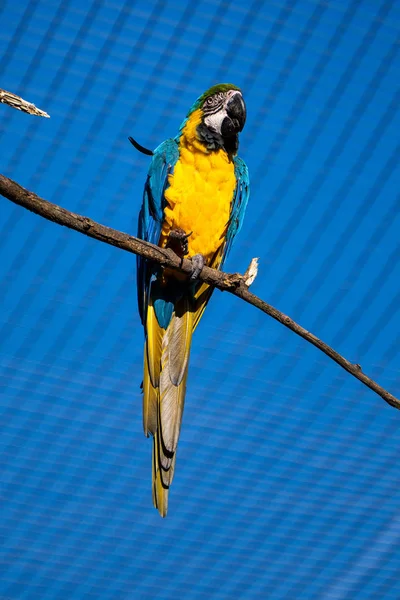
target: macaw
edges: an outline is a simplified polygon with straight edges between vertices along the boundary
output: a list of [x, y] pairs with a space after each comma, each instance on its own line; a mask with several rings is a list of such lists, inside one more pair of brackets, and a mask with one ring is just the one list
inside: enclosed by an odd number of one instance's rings
[[152, 489], [153, 503], [163, 518], [167, 515], [169, 490], [174, 474], [177, 447], [183, 412], [192, 335], [214, 290], [197, 278], [204, 264], [216, 269], [221, 268], [230, 250], [233, 240], [241, 227], [249, 195], [249, 178], [246, 164], [237, 156], [239, 132], [243, 129], [246, 117], [246, 109], [240, 88], [230, 84], [219, 84], [212, 87], [200, 96], [190, 109], [175, 138], [167, 139], [153, 152], [145, 150], [131, 139], [132, 143], [142, 151], [153, 155], [144, 189], [143, 201], [139, 216], [138, 237], [162, 247], [170, 247], [181, 257], [187, 256], [192, 259], [193, 273], [191, 277], [159, 267], [137, 256], [138, 307], [145, 334], [143, 392], [143, 426], [146, 437], [153, 436], [152, 467]]

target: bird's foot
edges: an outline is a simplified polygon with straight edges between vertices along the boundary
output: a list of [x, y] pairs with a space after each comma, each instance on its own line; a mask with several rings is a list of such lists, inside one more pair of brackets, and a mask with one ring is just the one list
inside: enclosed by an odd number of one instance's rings
[[192, 273], [190, 277], [191, 280], [196, 280], [201, 272], [205, 264], [205, 260], [203, 255], [201, 254], [196, 254], [191, 258], [192, 266]]
[[181, 259], [188, 254], [188, 239], [192, 234], [192, 232], [186, 235], [185, 231], [179, 228], [171, 230], [168, 236], [168, 240], [166, 246], [167, 248], [171, 248]]

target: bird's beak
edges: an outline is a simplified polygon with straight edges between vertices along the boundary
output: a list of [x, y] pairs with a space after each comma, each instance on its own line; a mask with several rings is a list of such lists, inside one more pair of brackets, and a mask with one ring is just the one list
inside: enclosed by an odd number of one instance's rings
[[226, 111], [228, 115], [232, 121], [236, 132], [241, 132], [245, 124], [246, 118], [246, 107], [242, 95], [239, 91], [235, 91], [228, 101], [226, 107]]
[[221, 125], [221, 135], [226, 139], [237, 135], [243, 129], [246, 119], [246, 107], [242, 95], [239, 91], [230, 91], [225, 107], [226, 115]]

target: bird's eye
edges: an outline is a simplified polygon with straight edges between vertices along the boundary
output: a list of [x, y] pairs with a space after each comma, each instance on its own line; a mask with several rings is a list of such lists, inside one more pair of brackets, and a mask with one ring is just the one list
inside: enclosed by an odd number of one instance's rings
[[209, 97], [205, 100], [204, 105], [205, 106], [212, 108], [219, 106], [223, 102], [224, 98], [224, 93], [220, 92]]

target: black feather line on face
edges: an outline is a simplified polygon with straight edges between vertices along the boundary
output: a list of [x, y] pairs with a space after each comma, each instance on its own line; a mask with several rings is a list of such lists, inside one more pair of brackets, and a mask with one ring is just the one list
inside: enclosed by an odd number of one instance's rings
[[202, 121], [197, 128], [197, 133], [200, 139], [206, 146], [208, 150], [217, 150], [224, 147], [224, 141], [222, 136], [217, 132], [212, 130]]
[[205, 117], [218, 113], [222, 108], [223, 110], [223, 103], [220, 104], [213, 107], [207, 107], [203, 109], [203, 113], [204, 117]]
[[225, 100], [226, 94], [221, 94], [217, 97], [210, 97], [203, 103], [202, 109], [204, 116], [216, 113], [223, 109]]
[[224, 137], [219, 133], [209, 129], [203, 121], [197, 128], [197, 133], [200, 139], [210, 151], [216, 151], [223, 148], [227, 153], [230, 160], [236, 155], [239, 145], [238, 135], [233, 135], [228, 137]]

